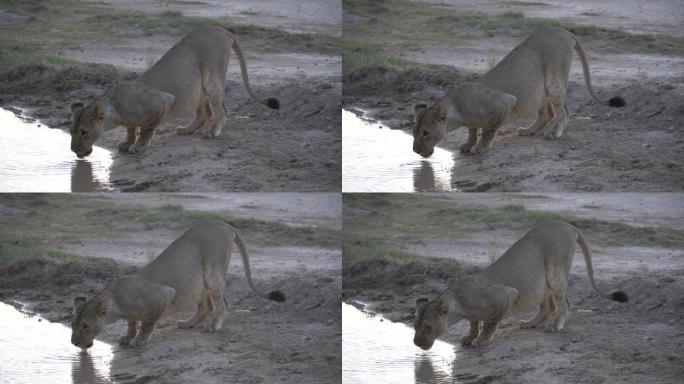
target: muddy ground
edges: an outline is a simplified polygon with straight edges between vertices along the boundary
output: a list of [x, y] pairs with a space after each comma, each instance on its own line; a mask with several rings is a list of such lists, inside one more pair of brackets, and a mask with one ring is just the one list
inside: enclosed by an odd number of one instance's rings
[[[681, 191], [684, 186], [682, 167], [684, 156], [684, 111], [681, 107], [684, 101], [684, 57], [680, 25], [684, 18], [678, 6], [670, 1], [660, 1], [646, 7], [615, 1], [589, 4], [585, 2], [518, 2], [504, 1], [466, 2], [372, 2], [359, 0], [346, 2], [344, 16], [344, 77], [343, 108], [366, 110], [368, 115], [391, 127], [409, 132], [413, 126], [413, 107], [420, 103], [433, 104], [459, 83], [475, 79], [494, 65], [537, 27], [558, 24], [570, 27], [578, 33], [587, 53], [594, 89], [602, 98], [621, 94], [628, 104], [619, 109], [597, 105], [588, 95], [577, 59], [573, 61], [568, 88], [567, 106], [571, 112], [564, 137], [548, 141], [541, 133], [533, 137], [518, 137], [517, 128], [529, 125], [533, 119], [510, 122], [500, 130], [492, 152], [475, 157], [456, 154], [451, 186], [462, 191]], [[457, 152], [458, 145], [467, 135], [463, 128], [450, 133], [439, 146]], [[373, 33], [379, 44], [368, 43], [363, 37]], [[667, 9], [672, 10], [667, 18], [657, 19]], [[611, 27], [608, 31], [600, 30], [603, 25]]]
[[[597, 296], [589, 284], [582, 257], [577, 253], [571, 270], [568, 297], [573, 309], [563, 332], [553, 334], [543, 329], [523, 330], [517, 326], [517, 321], [533, 317], [532, 311], [505, 320], [493, 345], [483, 348], [456, 348], [456, 358], [453, 362], [453, 376], [460, 383], [539, 383], [562, 382], [595, 383], [677, 383], [683, 375], [680, 352], [684, 343], [684, 247], [681, 217], [670, 215], [669, 210], [680, 205], [681, 195], [660, 195], [652, 203], [642, 195], [627, 195], [622, 199], [615, 195], [517, 195], [495, 194], [464, 196], [425, 194], [419, 195], [345, 195], [343, 206], [343, 301], [370, 303], [370, 309], [412, 327], [416, 298], [434, 297], [458, 277], [476, 273], [499, 256], [540, 219], [565, 219], [582, 229], [591, 250], [597, 285], [607, 291], [624, 290], [631, 299], [624, 305]], [[442, 339], [457, 346], [461, 336], [467, 332], [467, 325], [460, 322]]]
[[[231, 57], [224, 100], [229, 116], [221, 137], [214, 140], [203, 139], [200, 134], [184, 138], [175, 134], [175, 127], [189, 123], [193, 116], [162, 124], [157, 130], [150, 150], [140, 155], [118, 154], [115, 145], [126, 136], [123, 128], [110, 131], [97, 143], [115, 153], [110, 178], [115, 189], [126, 191], [332, 191], [340, 190], [341, 62], [339, 51], [332, 40], [339, 32], [339, 24], [333, 23], [335, 7], [328, 9], [317, 7], [306, 13], [285, 12], [277, 2], [265, 2], [247, 10], [230, 2], [195, 4], [198, 12], [192, 12], [194, 2], [138, 2], [135, 11], [122, 2], [82, 3], [80, 12], [73, 12], [74, 2], [43, 2], [36, 0], [25, 3], [7, 3], [2, 12], [0, 56], [4, 61], [16, 57], [19, 64], [0, 70], [0, 106], [19, 108], [53, 128], [68, 130], [70, 117], [69, 106], [73, 101], [93, 101], [117, 81], [130, 79], [153, 64], [187, 32], [198, 27], [219, 25], [243, 31], [242, 46], [246, 56], [251, 84], [255, 94], [279, 98], [282, 107], [276, 111], [251, 101], [242, 84], [236, 59]], [[308, 20], [318, 20], [307, 32], [295, 26]], [[206, 12], [211, 6], [217, 11], [213, 15]]]
[[[187, 317], [188, 313], [175, 314], [162, 320], [149, 346], [139, 349], [115, 346], [110, 379], [117, 382], [160, 383], [178, 382], [305, 383], [339, 382], [341, 366], [341, 327], [340, 298], [341, 283], [339, 237], [339, 194], [313, 194], [308, 215], [296, 210], [307, 201], [304, 195], [280, 195], [272, 199], [265, 195], [166, 195], [137, 194], [126, 198], [108, 195], [13, 195], [0, 198], [0, 219], [3, 229], [0, 241], [0, 301], [22, 303], [24, 308], [52, 321], [69, 324], [72, 298], [78, 295], [92, 296], [117, 276], [135, 271], [154, 257], [194, 221], [211, 217], [225, 217], [240, 229], [250, 253], [252, 273], [258, 287], [281, 289], [288, 296], [285, 303], [268, 302], [253, 295], [246, 282], [239, 257], [233, 257], [226, 294], [230, 310], [224, 327], [217, 333], [177, 329], [174, 321]], [[122, 321], [107, 327], [100, 340], [114, 344], [126, 328]]]

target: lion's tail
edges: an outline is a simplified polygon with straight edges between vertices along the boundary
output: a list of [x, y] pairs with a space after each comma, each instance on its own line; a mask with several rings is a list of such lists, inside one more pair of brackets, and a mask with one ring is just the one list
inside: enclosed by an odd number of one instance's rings
[[248, 254], [247, 253], [246, 248], [238, 232], [234, 228], [234, 235], [235, 233], [234, 242], [238, 246], [241, 256], [246, 277], [249, 285], [254, 292], [259, 296], [275, 301], [280, 302], [284, 302], [286, 299], [284, 293], [278, 290], [274, 290], [266, 294], [256, 288], [252, 282], [251, 273]]
[[602, 296], [608, 299], [620, 302], [627, 302], [628, 298], [627, 294], [622, 291], [616, 291], [610, 294], [607, 294], [601, 291], [597, 286], [594, 279], [592, 263], [592, 258], [587, 245], [580, 231], [576, 228], [574, 228], [577, 234], [577, 240], [576, 240], [579, 245], [584, 256], [587, 272], [590, 282], [593, 288]]
[[574, 41], [574, 47], [579, 57], [582, 67], [586, 84], [589, 92], [593, 99], [599, 103], [603, 105], [620, 108], [626, 105], [625, 101], [622, 97], [618, 96], [613, 97], [606, 101], [598, 98], [594, 92], [591, 84], [590, 73], [585, 53], [581, 44], [578, 38], [573, 34], [571, 34]]
[[235, 36], [232, 36], [232, 47], [238, 59], [240, 65], [241, 73], [244, 85], [248, 93], [252, 99], [267, 106], [272, 109], [279, 109], [280, 105], [278, 99], [271, 97], [264, 99], [258, 99], [253, 93], [250, 86], [247, 72], [246, 63], [244, 59], [243, 53], [239, 44]]

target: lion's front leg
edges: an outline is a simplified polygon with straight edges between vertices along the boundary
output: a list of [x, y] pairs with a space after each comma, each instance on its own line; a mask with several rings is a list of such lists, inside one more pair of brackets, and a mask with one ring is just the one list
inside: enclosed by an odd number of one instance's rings
[[463, 154], [469, 153], [472, 147], [476, 145], [477, 141], [477, 128], [468, 128], [468, 134], [467, 141], [460, 145], [459, 148], [460, 153], [465, 153]]
[[470, 321], [470, 326], [469, 333], [460, 340], [462, 345], [467, 346], [471, 345], [473, 342], [478, 336], [479, 335], [480, 321]]
[[152, 137], [153, 137], [156, 126], [151, 128], [141, 128], [138, 136], [134, 144], [129, 147], [128, 152], [132, 154], [136, 153], [140, 153], [146, 150], [149, 146], [151, 142]]
[[471, 344], [476, 347], [489, 345], [493, 341], [496, 331], [498, 327], [499, 323], [498, 321], [485, 321], [483, 325], [482, 330], [479, 335]]
[[496, 136], [499, 127], [494, 128], [488, 128], [482, 129], [481, 135], [475, 146], [472, 147], [470, 151], [471, 154], [482, 154], [487, 152], [492, 146]]
[[126, 334], [120, 337], [118, 341], [120, 345], [129, 345], [132, 339], [134, 339], [137, 333], [137, 321], [127, 321], [128, 328]]
[[130, 147], [135, 143], [136, 139], [136, 128], [134, 127], [127, 127], [127, 135], [126, 140], [123, 141], [118, 143], [118, 151], [121, 152], [128, 152]]

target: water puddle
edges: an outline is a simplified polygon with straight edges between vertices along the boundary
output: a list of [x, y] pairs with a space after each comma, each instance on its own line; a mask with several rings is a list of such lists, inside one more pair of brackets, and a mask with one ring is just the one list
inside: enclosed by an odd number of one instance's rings
[[413, 138], [409, 134], [360, 117], [350, 111], [342, 110], [342, 138], [343, 173], [342, 188], [343, 192], [406, 192], [453, 191], [451, 184], [451, 175], [454, 164], [453, 153], [441, 148], [436, 148], [432, 156], [426, 160], [412, 151]]
[[62, 130], [49, 128], [37, 121], [33, 121], [16, 116], [13, 112], [0, 108], [0, 192], [82, 192], [105, 191], [113, 189], [109, 181], [109, 170], [112, 164], [111, 151], [95, 146], [92, 153], [87, 159], [77, 159], [74, 153], [70, 151], [70, 135]]
[[88, 349], [88, 353], [81, 354], [79, 349], [70, 343], [71, 329], [61, 324], [51, 323], [36, 316], [24, 313], [5, 303], [0, 303], [0, 348], [2, 355], [0, 362], [0, 381], [19, 384], [26, 383], [72, 383], [76, 384], [109, 383], [111, 361], [113, 357], [112, 347], [106, 343], [95, 341], [93, 347]]
[[342, 303], [343, 326], [342, 383], [414, 383], [418, 384], [455, 383], [452, 371], [452, 364], [456, 357], [454, 346], [438, 339], [429, 351], [424, 351], [413, 344], [414, 329], [400, 323], [393, 323], [379, 316], [367, 313], [350, 304]]

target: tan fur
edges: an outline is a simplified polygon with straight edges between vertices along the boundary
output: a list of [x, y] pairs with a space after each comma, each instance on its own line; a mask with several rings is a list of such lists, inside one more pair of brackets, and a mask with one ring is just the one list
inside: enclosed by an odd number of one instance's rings
[[195, 118], [188, 126], [176, 129], [178, 134], [191, 134], [204, 127], [204, 137], [211, 138], [219, 136], [225, 123], [225, 111], [223, 103], [226, 74], [231, 49], [235, 52], [240, 65], [244, 85], [252, 98], [275, 109], [279, 107], [278, 101], [272, 98], [257, 100], [250, 88], [244, 58], [239, 44], [231, 33], [221, 28], [205, 28], [189, 33], [173, 47], [151, 68], [134, 80], [120, 83], [111, 89], [101, 98], [86, 107], [81, 103], [74, 103], [71, 107], [72, 114], [71, 149], [80, 157], [88, 156], [92, 151], [92, 147], [105, 131], [121, 126], [127, 128], [127, 138], [117, 146], [120, 152], [137, 153], [148, 148], [156, 128], [161, 122], [176, 117], [195, 114]]
[[554, 317], [552, 329], [559, 332], [564, 326], [569, 313], [568, 301], [566, 297], [569, 273], [576, 244], [580, 245], [584, 257], [588, 275], [592, 286], [601, 296], [621, 302], [627, 301], [627, 296], [620, 291], [608, 296], [597, 289], [594, 279], [590, 253], [582, 236], [576, 228], [569, 224], [558, 221], [548, 221], [536, 225], [495, 262], [477, 275], [464, 277], [456, 281], [444, 292], [431, 302], [426, 299], [417, 299], [414, 343], [424, 349], [429, 349], [437, 338], [447, 333], [449, 327], [463, 319], [470, 321], [470, 332], [460, 340], [464, 345], [483, 346], [491, 343], [500, 321], [513, 314], [539, 307], [539, 312], [534, 318], [520, 324], [522, 328], [533, 328]]
[[448, 131], [464, 126], [468, 128], [468, 140], [459, 147], [460, 153], [473, 154], [483, 153], [491, 148], [498, 129], [510, 119], [528, 117], [537, 114], [538, 118], [532, 125], [519, 131], [520, 135], [531, 135], [548, 126], [547, 137], [556, 138], [563, 134], [567, 118], [565, 103], [568, 77], [574, 49], [578, 53], [584, 72], [586, 83], [591, 96], [602, 104], [619, 107], [625, 104], [623, 98], [616, 97], [609, 101], [598, 100], [591, 87], [590, 74], [583, 49], [577, 37], [568, 31], [556, 28], [547, 28], [535, 32], [506, 56], [501, 62], [478, 80], [456, 87], [444, 98], [429, 108], [423, 104], [416, 106], [413, 151], [427, 158], [434, 152], [434, 146], [442, 140]]
[[196, 314], [187, 320], [178, 323], [179, 328], [189, 328], [201, 325], [211, 331], [219, 330], [223, 323], [226, 311], [224, 296], [229, 262], [233, 244], [237, 244], [241, 254], [248, 283], [255, 293], [263, 297], [278, 301], [285, 301], [284, 295], [277, 290], [265, 295], [257, 290], [252, 283], [248, 256], [239, 234], [227, 223], [220, 221], [205, 221], [192, 226], [159, 255], [155, 260], [137, 273], [114, 280], [103, 292], [88, 301], [83, 297], [75, 297], [71, 343], [84, 349], [92, 346], [94, 338], [103, 330], [105, 324], [121, 319], [127, 320], [128, 332], [119, 339], [120, 344], [136, 346], [147, 344], [158, 320], [165, 314], [181, 310], [196, 309]]

